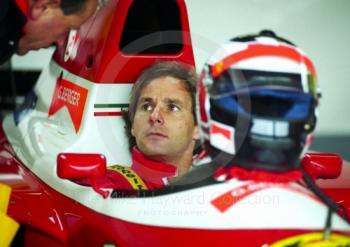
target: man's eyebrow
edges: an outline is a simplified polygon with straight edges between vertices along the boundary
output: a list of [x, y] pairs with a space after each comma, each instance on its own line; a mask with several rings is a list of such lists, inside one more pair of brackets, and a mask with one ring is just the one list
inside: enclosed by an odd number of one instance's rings
[[174, 98], [165, 98], [165, 102], [169, 104], [172, 104], [181, 105], [182, 107], [183, 103], [181, 100]]
[[153, 102], [153, 99], [150, 97], [141, 97], [138, 101], [138, 103], [151, 102]]

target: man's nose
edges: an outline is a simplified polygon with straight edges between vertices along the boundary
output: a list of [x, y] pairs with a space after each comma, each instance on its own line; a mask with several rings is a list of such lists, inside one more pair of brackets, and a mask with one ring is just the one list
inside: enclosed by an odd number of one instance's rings
[[150, 122], [159, 124], [163, 124], [164, 122], [164, 117], [160, 106], [156, 106], [150, 115]]

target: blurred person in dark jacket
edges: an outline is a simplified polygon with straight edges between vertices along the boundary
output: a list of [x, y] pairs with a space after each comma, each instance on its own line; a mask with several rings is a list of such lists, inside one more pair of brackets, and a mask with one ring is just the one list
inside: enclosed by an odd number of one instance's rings
[[1, 0], [0, 5], [0, 64], [5, 63], [15, 53], [22, 56], [31, 50], [36, 50], [49, 47], [53, 43], [61, 44], [65, 40], [66, 36], [70, 29], [77, 29], [82, 24], [95, 12], [97, 5], [97, 0]]

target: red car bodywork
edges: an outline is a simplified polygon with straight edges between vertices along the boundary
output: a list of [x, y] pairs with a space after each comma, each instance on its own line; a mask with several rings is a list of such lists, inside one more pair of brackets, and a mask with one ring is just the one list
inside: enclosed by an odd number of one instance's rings
[[[24, 242], [25, 246], [35, 246], [39, 243], [46, 246], [101, 246], [108, 243], [117, 243], [121, 246], [142, 246], [146, 243], [151, 246], [174, 246], [191, 244], [200, 246], [221, 245], [227, 244], [228, 239], [234, 243], [249, 246], [257, 246], [263, 242], [269, 243], [273, 239], [278, 240], [292, 235], [305, 233], [308, 231], [296, 230], [282, 231], [270, 230], [216, 230], [182, 229], [141, 225], [132, 223], [102, 215], [82, 205], [59, 193], [38, 178], [18, 161], [1, 128], [0, 133], [1, 167], [0, 165], [1, 182], [10, 185], [13, 189], [8, 214], [24, 226], [25, 231]], [[344, 183], [337, 183], [338, 180], [330, 180], [329, 186], [325, 191], [333, 198], [344, 205], [349, 211], [350, 205], [349, 198], [343, 195], [349, 195], [350, 191], [348, 181], [343, 175], [349, 172], [349, 167], [345, 166], [342, 171], [340, 179], [344, 179]], [[249, 237], [254, 234], [254, 238]]]
[[[225, 245], [231, 242], [238, 246], [259, 246], [263, 243], [270, 243], [297, 234], [302, 234], [309, 231], [299, 229], [285, 230], [257, 229], [253, 230], [241, 229], [196, 229], [153, 226], [133, 223], [101, 214], [60, 193], [48, 184], [44, 182], [27, 167], [23, 163], [17, 156], [6, 135], [0, 126], [0, 182], [9, 185], [13, 188], [8, 214], [22, 225], [25, 246], [35, 246], [39, 244], [43, 246], [102, 246], [106, 244], [112, 244], [120, 246], [169, 246], [189, 245], [200, 246]], [[123, 53], [118, 45], [121, 37], [129, 9], [133, 1], [129, 0], [110, 0], [107, 8], [102, 8], [97, 14], [81, 27], [79, 34], [82, 40], [79, 47], [79, 55], [73, 60], [64, 61], [65, 47], [59, 47], [53, 57], [54, 61], [62, 67], [72, 73], [95, 83], [118, 83], [133, 82], [144, 68], [158, 60], [176, 59], [185, 63], [194, 65], [188, 19], [185, 4], [183, 0], [176, 1], [180, 14], [183, 49], [175, 54], [145, 54], [137, 56]], [[343, 165], [340, 178], [317, 181], [334, 200], [345, 207], [350, 217], [350, 165]]]

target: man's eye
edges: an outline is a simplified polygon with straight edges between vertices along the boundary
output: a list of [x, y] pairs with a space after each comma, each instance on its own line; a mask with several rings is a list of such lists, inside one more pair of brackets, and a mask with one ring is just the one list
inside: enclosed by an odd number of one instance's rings
[[141, 109], [144, 111], [152, 111], [153, 109], [152, 105], [148, 103], [144, 103], [146, 104], [141, 105]]
[[181, 110], [179, 106], [175, 104], [169, 104], [169, 110], [173, 112], [180, 111]]

